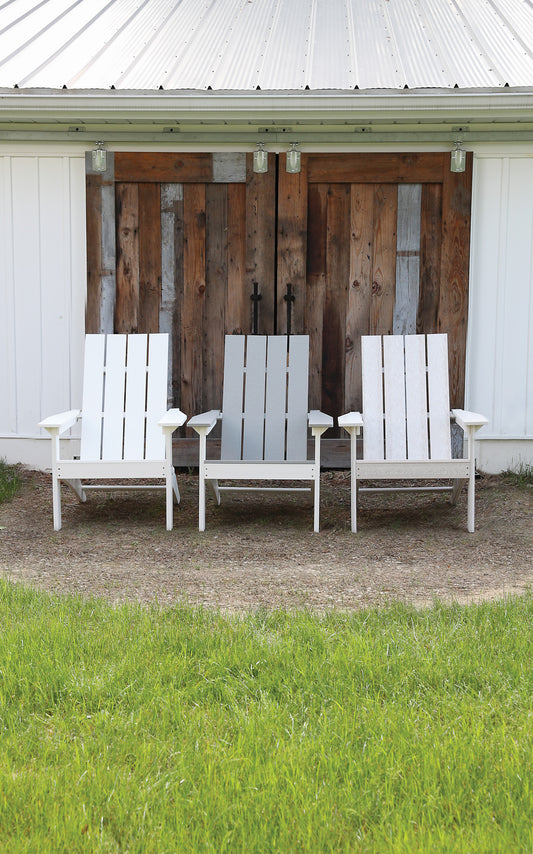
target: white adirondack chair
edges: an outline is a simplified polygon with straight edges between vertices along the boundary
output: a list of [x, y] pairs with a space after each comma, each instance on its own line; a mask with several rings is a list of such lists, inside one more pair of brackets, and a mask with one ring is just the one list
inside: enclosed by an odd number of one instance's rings
[[[167, 410], [168, 333], [148, 335], [142, 334], [90, 334], [86, 335], [82, 410], [73, 410], [46, 418], [39, 425], [49, 432], [52, 442], [53, 516], [55, 530], [61, 529], [61, 481], [65, 481], [84, 502], [88, 489], [107, 489], [164, 488], [166, 492], [166, 528], [171, 531], [173, 524], [173, 493], [179, 503], [180, 497], [172, 459], [172, 433], [185, 422], [187, 416], [178, 409]], [[60, 435], [73, 426], [81, 418], [81, 442], [79, 459], [60, 459]], [[165, 482], [140, 486], [122, 482], [132, 479]], [[115, 481], [111, 483], [85, 484], [86, 479], [98, 481]]]
[[[218, 504], [223, 492], [232, 490], [283, 491], [304, 491], [310, 487], [285, 488], [279, 487], [220, 486], [218, 480], [252, 480], [310, 481], [314, 493], [314, 530], [319, 531], [320, 470], [320, 435], [333, 424], [333, 418], [316, 410], [308, 413], [308, 382], [309, 338], [303, 335], [287, 336], [229, 336], [225, 340], [225, 350], [222, 412], [213, 410], [191, 418], [188, 423], [199, 435], [199, 530], [205, 530], [205, 484], [209, 481]], [[222, 423], [220, 460], [206, 460], [206, 437], [220, 418]], [[315, 455], [313, 460], [307, 460], [307, 429], [308, 425], [315, 440]]]
[[[362, 336], [363, 414], [352, 412], [339, 417], [339, 424], [349, 432], [351, 439], [351, 528], [355, 533], [357, 525], [357, 494], [360, 480], [417, 480], [453, 480], [452, 485], [432, 487], [406, 487], [412, 489], [451, 489], [451, 500], [454, 504], [462, 487], [468, 481], [468, 532], [474, 532], [475, 484], [475, 432], [488, 422], [484, 416], [458, 409], [449, 410], [449, 400], [447, 338], [445, 334], [416, 335]], [[468, 444], [467, 457], [452, 460], [451, 446], [450, 414], [463, 430]], [[363, 428], [363, 459], [356, 458], [356, 437]], [[372, 491], [386, 491], [379, 487]]]

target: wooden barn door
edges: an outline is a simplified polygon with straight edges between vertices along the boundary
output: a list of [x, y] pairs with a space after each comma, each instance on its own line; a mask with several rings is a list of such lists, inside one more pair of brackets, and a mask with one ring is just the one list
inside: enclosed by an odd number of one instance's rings
[[280, 155], [278, 205], [278, 331], [285, 330], [289, 303], [291, 331], [307, 331], [311, 339], [311, 406], [336, 415], [346, 411], [361, 409], [360, 337], [364, 334], [447, 332], [449, 337], [451, 405], [463, 406], [467, 317], [472, 155], [467, 158], [467, 172], [459, 174], [449, 172], [449, 153], [427, 154], [302, 154], [302, 171], [295, 175], [285, 173], [284, 155]]
[[301, 173], [287, 174], [284, 154], [269, 157], [269, 172], [255, 175], [250, 154], [110, 153], [108, 173], [93, 174], [87, 160], [87, 212], [88, 262], [87, 331], [170, 331], [172, 344], [169, 401], [190, 415], [221, 406], [224, 335], [228, 333], [309, 333], [311, 342], [310, 365], [311, 405], [335, 416], [361, 406], [360, 337], [369, 333], [448, 332], [449, 339], [451, 404], [463, 406], [467, 315], [472, 156], [468, 155], [466, 173], [450, 173], [448, 153], [400, 154], [303, 154]]
[[272, 332], [274, 327], [275, 221], [275, 170], [260, 175], [253, 172], [251, 154], [171, 154], [117, 153], [110, 157], [109, 173], [91, 174], [89, 163], [87, 173], [88, 287], [86, 331], [144, 332], [169, 331], [172, 337], [170, 402], [190, 415], [221, 406], [224, 339], [226, 333]]

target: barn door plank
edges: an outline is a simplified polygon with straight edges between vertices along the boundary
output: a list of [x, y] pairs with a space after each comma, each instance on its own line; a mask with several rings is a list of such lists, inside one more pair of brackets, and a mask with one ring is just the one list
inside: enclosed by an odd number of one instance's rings
[[161, 185], [161, 251], [162, 279], [159, 324], [160, 331], [170, 333], [169, 362], [169, 385], [168, 394], [169, 402], [172, 406], [181, 407], [181, 319], [183, 299], [183, 184], [165, 183]]
[[417, 333], [431, 334], [438, 331], [438, 317], [441, 282], [441, 241], [442, 219], [442, 184], [427, 184], [422, 186], [421, 207], [420, 246], [420, 276], [419, 299], [417, 314]]
[[246, 289], [246, 188], [244, 184], [231, 183], [227, 185], [227, 280], [225, 310], [225, 331], [232, 334], [242, 334], [249, 331], [250, 307], [249, 295]]
[[372, 297], [372, 272], [374, 235], [373, 210], [374, 187], [370, 184], [353, 184], [351, 188], [350, 223], [350, 266], [345, 340], [346, 348], [345, 393], [343, 411], [361, 411], [362, 401], [361, 379], [362, 375], [361, 354], [361, 335], [369, 333], [371, 301]]
[[[307, 161], [304, 154], [301, 159], [301, 171], [297, 173], [286, 173], [286, 153], [280, 154], [278, 185], [278, 246], [277, 269], [277, 317], [276, 330], [278, 334], [292, 333], [297, 334], [303, 333], [305, 314], [306, 281], [307, 221]], [[290, 311], [290, 331], [288, 324]]]
[[326, 297], [326, 240], [327, 218], [327, 184], [309, 184], [308, 191], [307, 265], [307, 285], [304, 328], [309, 336], [310, 355], [309, 376], [309, 408], [314, 409], [322, 409], [322, 361], [325, 301]]
[[222, 403], [221, 394], [223, 379], [224, 341], [224, 320], [228, 267], [227, 259], [228, 253], [228, 193], [226, 184], [206, 184], [206, 286], [204, 306], [203, 353], [203, 393], [202, 411], [221, 408]]
[[398, 197], [395, 300], [393, 320], [393, 331], [395, 335], [415, 334], [416, 330], [416, 323], [419, 298], [421, 197], [422, 184], [398, 185]]
[[184, 290], [181, 333], [182, 400], [181, 407], [187, 414], [202, 412], [202, 390], [204, 379], [202, 351], [203, 323], [206, 284], [205, 275], [206, 192], [204, 184], [184, 184], [184, 237], [183, 264]]
[[327, 249], [326, 297], [324, 319], [322, 367], [325, 382], [323, 392], [323, 408], [326, 413], [341, 414], [344, 406], [345, 358], [345, 333], [348, 287], [350, 271], [350, 234], [349, 230], [351, 203], [349, 184], [333, 184], [328, 187], [327, 206]]
[[139, 319], [138, 328], [140, 332], [155, 333], [159, 331], [159, 317], [161, 298], [161, 190], [160, 184], [150, 183], [139, 184]]
[[276, 200], [276, 172], [272, 154], [269, 158], [269, 171], [265, 173], [253, 173], [252, 154], [247, 157], [246, 210], [246, 291], [248, 302], [248, 328], [251, 332], [252, 303], [249, 296], [254, 293], [254, 281], [261, 298], [258, 310], [258, 333], [263, 334], [272, 334], [275, 329], [275, 256]]
[[469, 151], [466, 161], [466, 169], [464, 173], [445, 172], [443, 183], [442, 245], [441, 258], [441, 283], [438, 322], [439, 331], [448, 333], [449, 342], [450, 390], [450, 403], [453, 408], [463, 407], [464, 397], [467, 322], [468, 316], [468, 288], [471, 194], [473, 156]]
[[372, 291], [370, 319], [370, 333], [375, 334], [392, 334], [395, 297], [397, 211], [398, 185], [388, 184], [376, 184], [374, 195], [374, 213], [373, 268]]
[[116, 183], [117, 249], [117, 276], [114, 332], [121, 333], [133, 333], [138, 330], [139, 316], [139, 198], [138, 185], [134, 183]]

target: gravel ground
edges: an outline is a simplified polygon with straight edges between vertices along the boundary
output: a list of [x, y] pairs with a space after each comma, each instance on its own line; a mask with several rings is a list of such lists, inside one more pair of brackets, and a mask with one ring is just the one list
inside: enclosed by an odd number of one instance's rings
[[479, 477], [476, 487], [476, 533], [466, 531], [466, 489], [454, 508], [443, 494], [361, 495], [358, 532], [355, 536], [349, 530], [349, 476], [346, 471], [322, 473], [321, 532], [312, 533], [312, 499], [306, 495], [233, 494], [218, 508], [209, 498], [206, 533], [197, 531], [197, 476], [187, 473], [177, 473], [183, 502], [175, 508], [174, 531], [165, 531], [164, 494], [154, 491], [91, 493], [85, 505], [63, 486], [63, 528], [59, 533], [52, 530], [51, 475], [22, 470], [23, 487], [12, 502], [0, 507], [0, 572], [9, 579], [55, 593], [166, 605], [183, 602], [230, 611], [243, 611], [266, 607], [350, 610], [400, 600], [423, 606], [437, 600], [463, 602], [523, 593], [533, 584], [533, 489], [504, 476]]

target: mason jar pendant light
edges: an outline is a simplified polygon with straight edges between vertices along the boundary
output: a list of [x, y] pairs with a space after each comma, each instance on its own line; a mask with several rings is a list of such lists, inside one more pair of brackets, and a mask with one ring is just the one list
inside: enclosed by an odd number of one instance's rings
[[461, 141], [456, 141], [454, 150], [451, 153], [451, 161], [450, 168], [451, 172], [460, 173], [464, 172], [466, 167], [466, 151], [462, 147]]
[[290, 149], [286, 155], [286, 173], [299, 173], [301, 170], [301, 153], [296, 147], [298, 143], [291, 143]]
[[253, 171], [256, 173], [266, 173], [268, 170], [268, 152], [264, 148], [264, 143], [260, 141], [257, 145], [257, 150], [254, 151], [253, 158]]
[[107, 167], [107, 153], [103, 146], [103, 141], [97, 141], [96, 144], [97, 148], [92, 151], [92, 168], [94, 172], [105, 172]]

